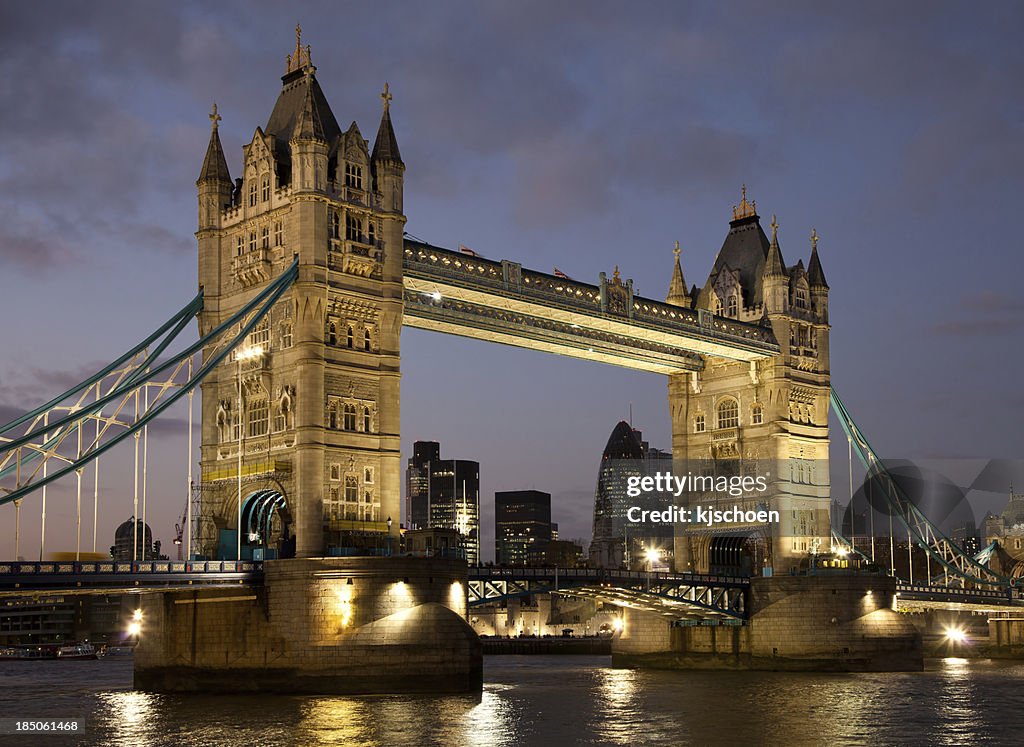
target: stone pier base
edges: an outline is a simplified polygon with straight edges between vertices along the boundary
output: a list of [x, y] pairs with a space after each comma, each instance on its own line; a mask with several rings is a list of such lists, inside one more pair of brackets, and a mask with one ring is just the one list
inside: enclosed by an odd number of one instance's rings
[[809, 671], [918, 671], [923, 669], [922, 638], [912, 624], [891, 609], [896, 581], [884, 576], [854, 575], [825, 575], [817, 576], [786, 576], [752, 579], [748, 608], [751, 613], [746, 626], [676, 627], [657, 614], [627, 609], [622, 632], [613, 640], [613, 666], [626, 667], [702, 669], [741, 669]]
[[135, 688], [158, 691], [349, 693], [462, 692], [479, 691], [482, 685], [482, 657], [480, 640], [465, 619], [467, 581], [464, 561], [399, 558], [327, 558], [267, 561], [264, 586], [154, 594], [142, 596], [143, 629], [135, 656]]

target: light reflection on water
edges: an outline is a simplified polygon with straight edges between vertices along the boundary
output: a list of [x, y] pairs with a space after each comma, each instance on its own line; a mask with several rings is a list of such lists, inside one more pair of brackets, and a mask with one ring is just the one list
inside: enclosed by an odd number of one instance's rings
[[1024, 683], [1024, 663], [948, 659], [929, 663], [927, 672], [888, 674], [807, 674], [614, 670], [603, 657], [487, 657], [484, 692], [475, 695], [340, 697], [271, 695], [162, 695], [131, 691], [131, 660], [88, 662], [4, 662], [0, 669], [3, 717], [87, 718], [86, 738], [46, 737], [45, 741], [0, 736], [0, 744], [145, 746], [339, 745], [365, 747], [384, 745], [470, 745], [477, 747], [603, 745], [768, 744], [1003, 744], [1019, 741], [1016, 719], [1024, 700], [1018, 693]]

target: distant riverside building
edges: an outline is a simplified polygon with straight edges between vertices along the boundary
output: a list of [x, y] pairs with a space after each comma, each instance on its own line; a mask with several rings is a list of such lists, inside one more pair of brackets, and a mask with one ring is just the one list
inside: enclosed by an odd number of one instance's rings
[[531, 565], [537, 565], [567, 567], [577, 567], [585, 565], [586, 557], [582, 546], [578, 543], [573, 541], [552, 539], [542, 550], [529, 552], [527, 563]]
[[604, 568], [641, 567], [644, 562], [644, 551], [652, 546], [658, 548], [666, 562], [670, 560], [673, 547], [673, 525], [630, 522], [627, 515], [630, 506], [640, 506], [646, 510], [663, 510], [672, 504], [666, 497], [654, 494], [632, 497], [627, 495], [627, 481], [630, 476], [653, 475], [658, 472], [669, 472], [673, 469], [671, 454], [649, 446], [642, 438], [642, 433], [623, 420], [613, 430], [602, 454], [594, 505], [593, 538], [589, 551], [590, 566]]
[[409, 529], [455, 529], [461, 536], [461, 546], [465, 553], [467, 562], [474, 564], [479, 563], [479, 463], [474, 461], [440, 458], [440, 443], [431, 441], [416, 441], [413, 448], [413, 456], [409, 459], [406, 475], [406, 516]]
[[499, 564], [524, 565], [544, 556], [552, 537], [551, 510], [551, 494], [535, 490], [495, 492], [495, 562]]
[[[153, 542], [151, 528], [135, 517], [131, 517], [116, 528], [114, 545], [110, 549], [111, 557], [116, 560], [126, 561], [137, 560], [141, 561], [163, 559], [160, 553], [161, 545], [159, 541]], [[132, 550], [133, 538], [137, 543], [137, 548], [134, 554]], [[132, 525], [137, 523], [137, 531]]]
[[96, 643], [119, 643], [124, 634], [124, 613], [122, 609], [122, 597], [118, 595], [104, 596], [85, 596], [55, 597], [43, 599], [21, 598], [11, 598], [0, 601], [0, 646], [35, 644], [50, 644], [86, 640]]

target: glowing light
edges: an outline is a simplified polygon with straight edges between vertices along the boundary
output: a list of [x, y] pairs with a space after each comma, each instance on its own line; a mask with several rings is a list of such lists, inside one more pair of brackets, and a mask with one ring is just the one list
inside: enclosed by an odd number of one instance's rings
[[347, 627], [351, 621], [353, 612], [352, 599], [353, 593], [352, 586], [346, 584], [334, 588], [336, 599], [336, 611], [342, 627]]
[[958, 627], [947, 627], [944, 632], [946, 640], [952, 643], [961, 644], [967, 642], [967, 635], [965, 631]]
[[141, 631], [141, 623], [133, 621], [128, 626], [127, 631], [130, 636], [134, 637], [139, 635]]
[[237, 358], [240, 360], [250, 360], [258, 358], [263, 355], [263, 348], [257, 345], [253, 347], [240, 349], [237, 353]]
[[645, 558], [648, 562], [653, 563], [660, 561], [660, 551], [655, 548], [648, 548], [645, 552]]
[[433, 301], [438, 302], [442, 299], [442, 296], [440, 292], [434, 291], [436, 292], [431, 293], [430, 296]]
[[845, 558], [849, 555], [849, 551], [845, 548], [841, 547], [837, 550], [837, 554], [841, 557]]
[[136, 608], [133, 613], [133, 620], [137, 622], [141, 621], [143, 616], [141, 608]]
[[621, 632], [624, 627], [624, 623], [622, 617], [616, 617], [613, 621], [613, 627], [617, 632]]
[[462, 585], [459, 581], [455, 581], [451, 584], [449, 596], [449, 607], [454, 611], [463, 615], [465, 614], [465, 593]]

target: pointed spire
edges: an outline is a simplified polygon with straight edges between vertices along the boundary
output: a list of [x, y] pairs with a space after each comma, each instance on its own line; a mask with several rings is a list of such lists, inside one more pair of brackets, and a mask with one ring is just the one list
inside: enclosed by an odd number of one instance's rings
[[308, 44], [304, 49], [301, 44], [301, 25], [297, 24], [295, 29], [296, 37], [296, 43], [294, 52], [286, 56], [286, 75], [296, 71], [301, 70], [307, 67], [312, 67], [311, 58], [311, 48]]
[[313, 97], [313, 86], [307, 83], [312, 79], [307, 78], [306, 91], [302, 109], [296, 121], [292, 136], [292, 140], [313, 140], [326, 141], [323, 125]]
[[733, 205], [733, 216], [732, 220], [734, 221], [753, 216], [756, 216], [756, 201], [747, 201], [747, 192], [745, 182], [741, 188], [742, 195], [740, 205]]
[[203, 165], [197, 183], [208, 181], [222, 181], [230, 183], [230, 176], [218, 131], [218, 123], [222, 119], [218, 112], [216, 102], [209, 117], [211, 121], [211, 135]]
[[676, 240], [674, 249], [675, 261], [671, 282], [666, 302], [673, 305], [689, 307], [689, 298], [687, 294], [686, 285], [681, 267], [679, 242]]
[[399, 150], [390, 115], [390, 105], [392, 98], [388, 83], [385, 83], [381, 98], [383, 102], [383, 113], [371, 156], [373, 161], [391, 161], [400, 165], [404, 165]]
[[778, 241], [778, 224], [775, 216], [773, 213], [771, 225], [771, 241], [765, 263], [763, 272], [763, 276], [787, 276]]
[[812, 288], [816, 287], [828, 289], [829, 287], [825, 278], [818, 253], [817, 249], [817, 245], [819, 237], [812, 227], [811, 239], [812, 247], [812, 251], [808, 267], [808, 282]]

